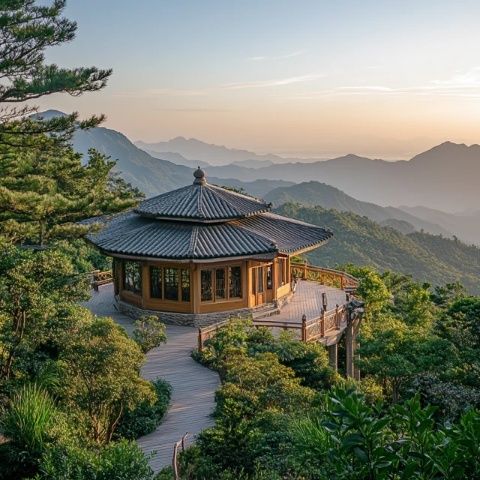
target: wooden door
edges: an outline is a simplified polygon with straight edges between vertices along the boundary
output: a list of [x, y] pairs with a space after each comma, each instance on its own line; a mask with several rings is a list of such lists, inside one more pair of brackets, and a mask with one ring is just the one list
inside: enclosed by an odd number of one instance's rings
[[262, 266], [258, 267], [254, 267], [252, 270], [252, 293], [254, 297], [254, 305], [257, 306], [266, 303], [266, 288], [265, 267]]

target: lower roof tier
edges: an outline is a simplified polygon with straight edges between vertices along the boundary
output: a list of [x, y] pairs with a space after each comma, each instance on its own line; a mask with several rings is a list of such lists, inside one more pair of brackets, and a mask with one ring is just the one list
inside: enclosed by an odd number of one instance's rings
[[324, 228], [270, 213], [263, 213], [255, 216], [218, 224], [198, 224], [146, 218], [131, 211], [112, 217], [98, 220], [104, 226], [97, 232], [89, 234], [87, 238], [94, 244], [108, 254], [176, 260], [209, 260], [218, 258], [239, 257], [278, 253], [290, 255], [315, 248], [326, 242], [334, 234], [330, 231]]

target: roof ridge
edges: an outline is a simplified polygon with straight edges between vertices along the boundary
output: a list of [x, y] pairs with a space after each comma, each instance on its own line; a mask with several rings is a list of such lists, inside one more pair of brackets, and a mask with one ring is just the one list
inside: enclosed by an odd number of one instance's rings
[[236, 225], [236, 227], [247, 232], [252, 235], [263, 240], [265, 240], [271, 244], [274, 248], [278, 249], [278, 245], [277, 242], [276, 242], [271, 239], [256, 232], [251, 229], [247, 228], [244, 224], [243, 226], [240, 221], [229, 222]]
[[197, 209], [201, 217], [205, 217], [205, 214], [203, 208], [203, 191], [204, 185], [198, 185], [195, 187], [200, 189], [197, 200]]
[[218, 185], [212, 184], [206, 184], [213, 189], [221, 191], [219, 193], [223, 195], [226, 194], [243, 198], [243, 199], [258, 203], [263, 205], [267, 205], [268, 203], [263, 199], [253, 196], [232, 190], [230, 190], [224, 187]]
[[198, 226], [193, 226], [192, 229], [192, 235], [191, 235], [189, 247], [188, 252], [190, 257], [194, 257], [195, 252], [197, 244], [198, 236]]

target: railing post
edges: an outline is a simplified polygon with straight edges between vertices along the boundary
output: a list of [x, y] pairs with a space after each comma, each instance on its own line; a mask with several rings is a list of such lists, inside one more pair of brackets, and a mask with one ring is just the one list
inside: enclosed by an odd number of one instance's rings
[[198, 349], [199, 353], [201, 353], [203, 349], [203, 341], [201, 328], [199, 326], [198, 331]]
[[307, 319], [305, 314], [303, 314], [302, 319], [302, 330], [301, 332], [302, 342], [307, 342], [307, 330], [306, 321]]
[[340, 329], [339, 312], [339, 306], [337, 303], [335, 310], [335, 321], [336, 329], [338, 330]]
[[306, 280], [307, 278], [307, 263], [308, 262], [304, 261], [303, 270], [303, 279]]
[[322, 338], [325, 337], [325, 319], [326, 313], [325, 309], [323, 309], [320, 321], [322, 323], [320, 324], [321, 336]]
[[328, 301], [326, 292], [323, 292], [322, 295], [322, 301], [323, 311], [325, 312], [327, 311]]
[[174, 480], [179, 480], [180, 477], [179, 476], [177, 460], [178, 444], [178, 442], [175, 442], [173, 452], [172, 465], [174, 477]]

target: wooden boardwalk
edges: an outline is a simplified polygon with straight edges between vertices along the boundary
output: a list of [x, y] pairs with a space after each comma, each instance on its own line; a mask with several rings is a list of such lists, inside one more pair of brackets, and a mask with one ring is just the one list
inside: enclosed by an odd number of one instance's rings
[[[174, 443], [180, 439], [188, 431], [190, 435], [187, 444], [191, 442], [195, 435], [214, 423], [211, 414], [215, 406], [214, 397], [215, 391], [219, 388], [220, 382], [217, 374], [194, 361], [189, 354], [196, 345], [197, 339], [197, 329], [193, 328], [167, 325], [167, 343], [148, 352], [146, 362], [142, 370], [142, 376], [150, 381], [160, 377], [165, 379], [171, 384], [173, 389], [170, 407], [161, 425], [154, 432], [139, 439], [138, 443], [146, 454], [156, 452], [150, 461], [152, 468], [157, 471], [171, 463]], [[85, 304], [95, 315], [111, 317], [120, 324], [131, 334], [133, 327], [133, 320], [114, 309], [113, 285], [100, 286], [99, 292], [93, 292], [90, 301]]]
[[325, 293], [327, 297], [327, 310], [334, 309], [336, 305], [343, 306], [346, 302], [346, 294], [343, 290], [333, 287], [329, 287], [312, 281], [304, 280], [299, 280], [297, 286], [296, 292], [291, 300], [287, 305], [283, 307], [278, 315], [272, 316], [272, 320], [276, 322], [296, 323], [301, 324], [303, 315], [305, 314], [307, 321], [320, 316], [322, 309], [322, 293]]

